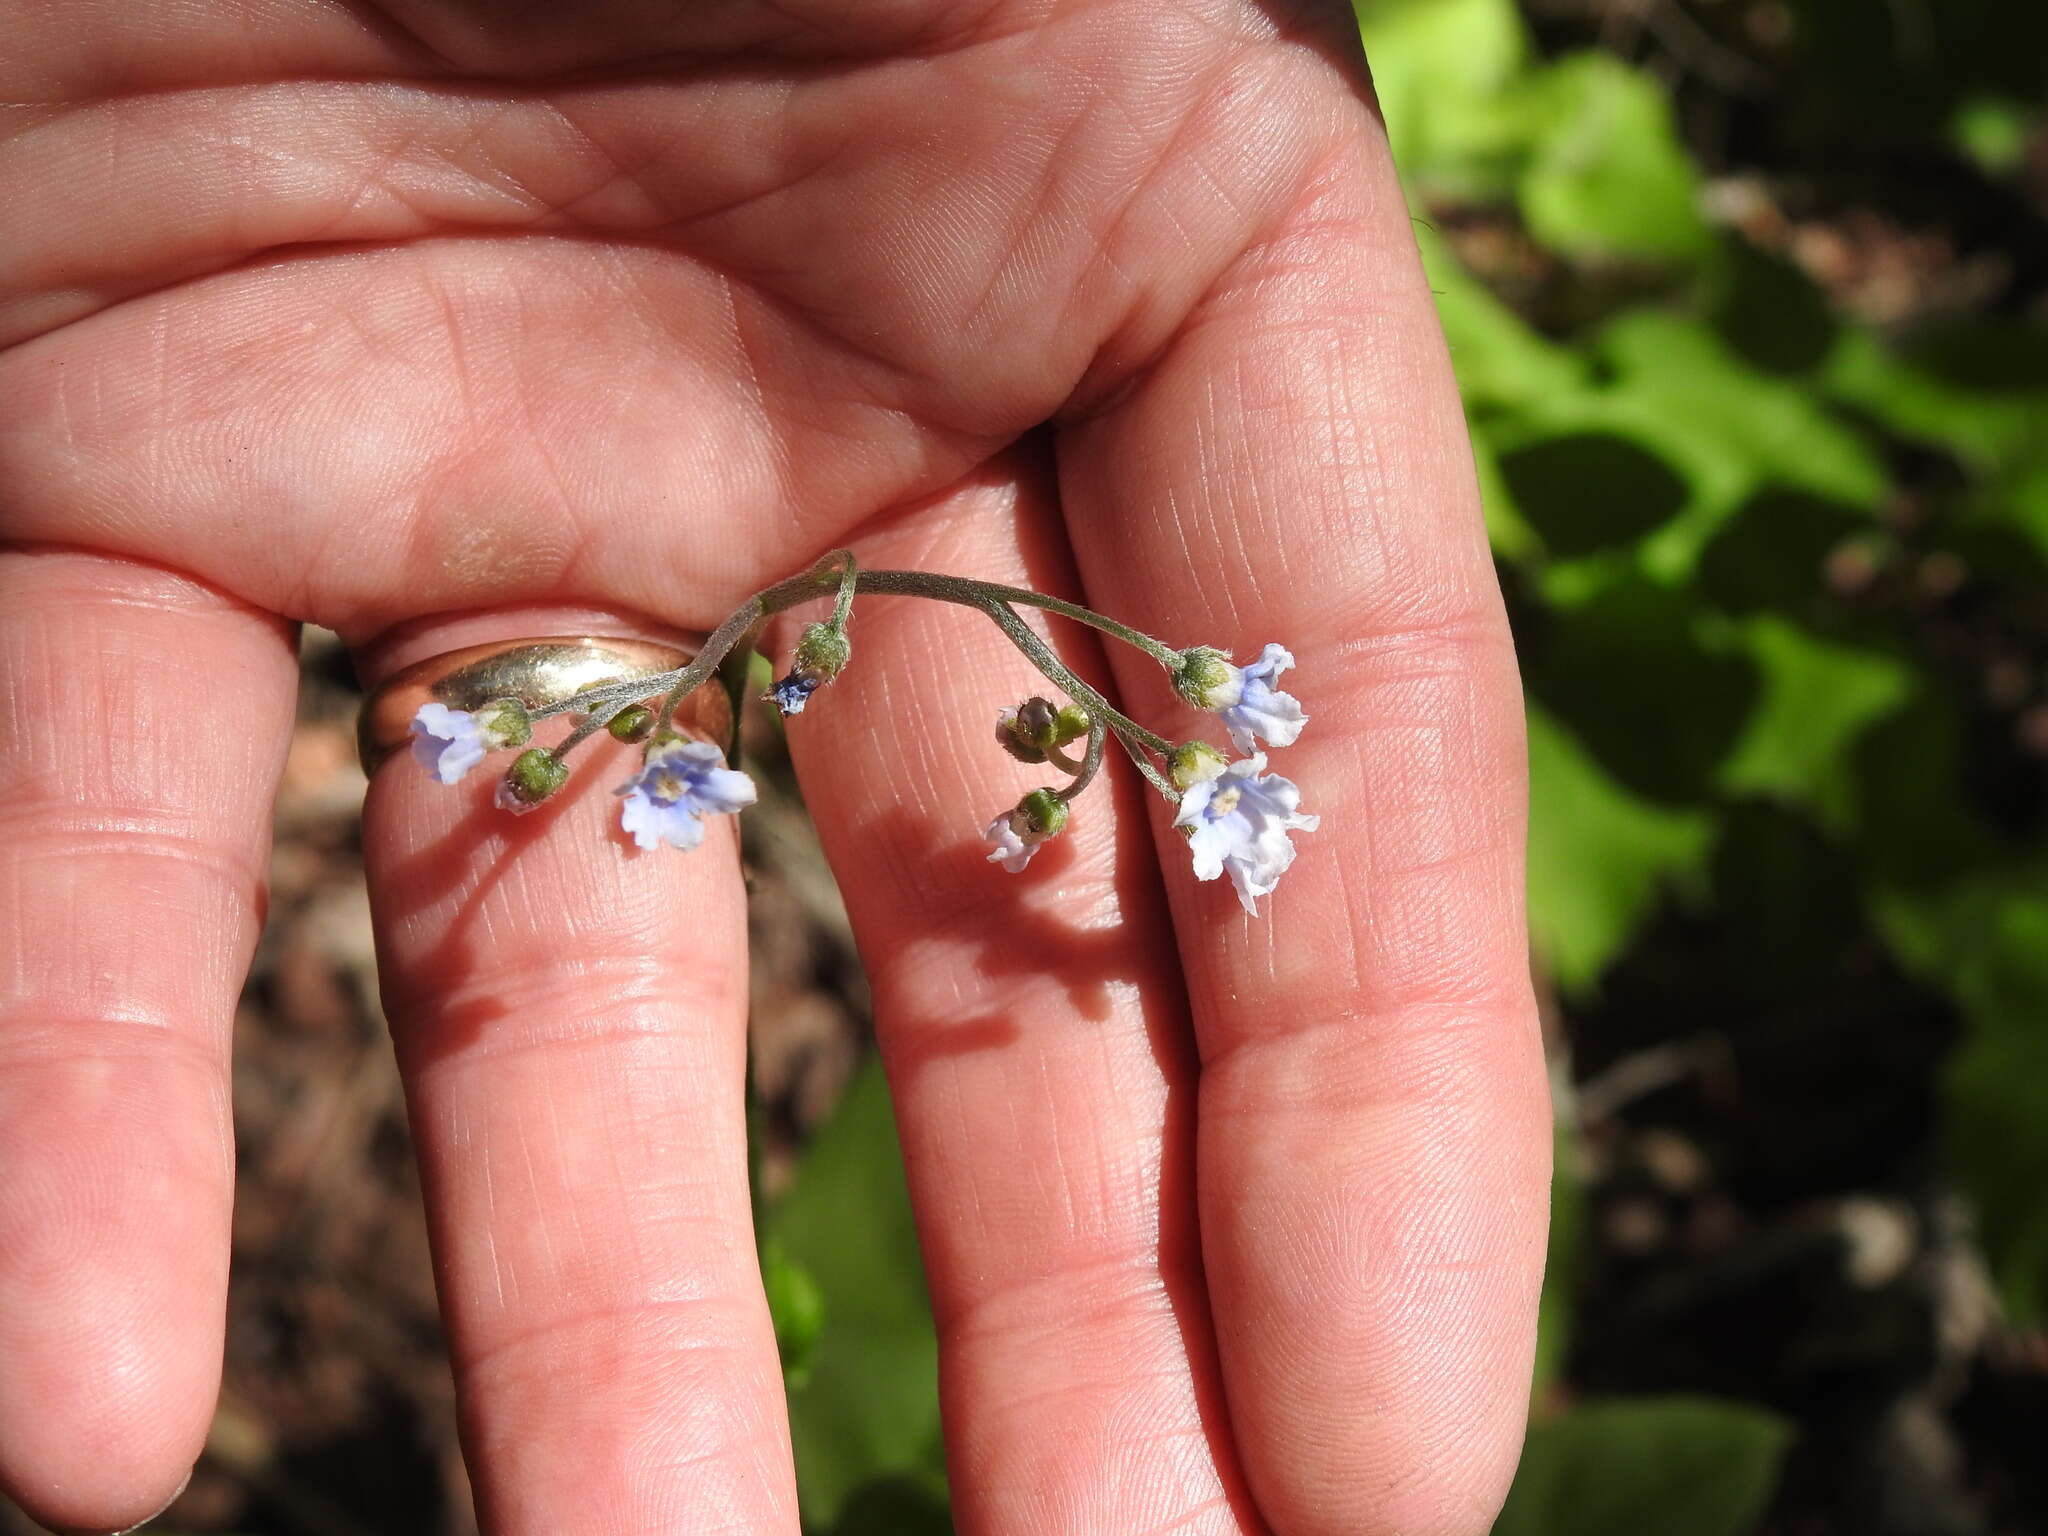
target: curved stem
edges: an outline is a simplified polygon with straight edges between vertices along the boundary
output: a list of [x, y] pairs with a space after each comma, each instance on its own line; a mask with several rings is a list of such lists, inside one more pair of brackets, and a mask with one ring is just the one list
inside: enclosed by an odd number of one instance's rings
[[[1055, 793], [1062, 802], [1069, 803], [1088, 787], [1100, 769], [1103, 758], [1108, 729], [1105, 721], [1096, 718], [1091, 724], [1086, 751], [1078, 770], [1068, 769], [1076, 774], [1070, 784]], [[1065, 759], [1055, 759], [1063, 767], [1067, 766]]]
[[1070, 775], [1077, 775], [1083, 770], [1084, 764], [1073, 759], [1060, 746], [1048, 745], [1040, 748], [1046, 759]]
[[849, 617], [853, 600], [858, 587], [859, 570], [856, 558], [851, 548], [835, 552], [832, 558], [844, 561], [839, 577], [839, 589], [830, 625], [835, 630], [843, 632]]
[[1006, 603], [985, 597], [968, 604], [985, 612], [1045, 677], [1086, 707], [1092, 716], [1108, 721], [1109, 727], [1128, 742], [1134, 740], [1162, 757], [1171, 750], [1172, 743], [1140, 726], [1110, 704], [1102, 694], [1070, 670], [1049, 647]]
[[[557, 751], [565, 751], [605, 724], [620, 707], [663, 693], [655, 734], [672, 728], [674, 714], [684, 698], [711, 678], [737, 643], [770, 615], [837, 588], [833, 623], [842, 625], [857, 592], [922, 597], [974, 608], [989, 617], [1046, 678], [1090, 710], [1092, 743], [1105, 732], [1115, 736], [1148, 782], [1166, 798], [1177, 803], [1178, 793], [1150, 759], [1167, 757], [1173, 744], [1117, 710], [1100, 692], [1073, 673], [1010, 605], [1024, 604], [1063, 616], [1129, 643], [1171, 670], [1181, 665], [1181, 653], [1145, 634], [1081, 606], [1026, 589], [921, 571], [861, 571], [849, 549], [826, 555], [805, 572], [754, 594], [722, 622], [687, 666], [672, 671], [600, 685], [570, 699], [534, 712], [534, 719], [571, 711], [591, 715]], [[1081, 772], [1093, 775], [1085, 760]]]
[[1036, 607], [1095, 629], [1134, 646], [1171, 671], [1181, 666], [1181, 653], [1146, 634], [1085, 607], [1028, 589], [929, 572], [906, 570], [870, 570], [859, 573], [858, 584], [862, 591], [880, 594], [919, 596], [971, 606], [991, 602]]

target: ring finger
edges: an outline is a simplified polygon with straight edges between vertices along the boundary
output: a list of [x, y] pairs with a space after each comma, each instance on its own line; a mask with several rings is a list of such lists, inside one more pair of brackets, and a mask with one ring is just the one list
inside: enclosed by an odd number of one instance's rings
[[[365, 846], [386, 996], [422, 1165], [437, 1272], [480, 1514], [493, 1532], [794, 1532], [797, 1520], [781, 1375], [758, 1272], [749, 1205], [743, 1091], [746, 984], [743, 896], [730, 827], [714, 824], [697, 851], [640, 853], [620, 834], [611, 786], [629, 767], [626, 752], [600, 735], [557, 797], [521, 819], [495, 809], [487, 770], [448, 789], [397, 757], [374, 775], [365, 809]], [[376, 670], [483, 638], [452, 627], [413, 638]], [[531, 617], [504, 634], [548, 632]]]

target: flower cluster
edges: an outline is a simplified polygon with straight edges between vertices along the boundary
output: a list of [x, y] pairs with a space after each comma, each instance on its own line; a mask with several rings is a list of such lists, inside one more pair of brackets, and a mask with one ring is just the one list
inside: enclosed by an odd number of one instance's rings
[[[1176, 810], [1174, 826], [1187, 836], [1197, 879], [1209, 882], [1228, 873], [1246, 910], [1256, 916], [1256, 898], [1271, 893], [1296, 855], [1290, 833], [1316, 829], [1320, 818], [1300, 811], [1301, 794], [1294, 782], [1266, 771], [1267, 758], [1255, 742], [1283, 748], [1297, 741], [1308, 718], [1298, 700], [1274, 686], [1278, 675], [1296, 664], [1286, 647], [1269, 643], [1255, 662], [1239, 668], [1220, 650], [1200, 646], [1179, 654], [1172, 672], [1177, 693], [1199, 707], [1218, 714], [1238, 751], [1251, 755], [1234, 763], [1206, 742], [1190, 741], [1162, 754]], [[1056, 749], [1088, 731], [1088, 713], [1075, 704], [1056, 711], [1046, 699], [1034, 698], [998, 717], [997, 741], [1019, 760], [1063, 762]], [[1066, 804], [1060, 792], [1041, 788], [987, 827], [983, 837], [994, 846], [988, 858], [1013, 873], [1022, 872], [1039, 846], [1066, 825]], [[1045, 813], [1048, 803], [1059, 810], [1056, 820]]]
[[[924, 572], [859, 570], [850, 552], [839, 551], [802, 574], [757, 593], [712, 634], [696, 658], [670, 673], [597, 685], [572, 698], [529, 710], [513, 699], [492, 699], [469, 712], [439, 701], [422, 705], [411, 723], [413, 757], [443, 784], [457, 783], [494, 751], [526, 745], [539, 718], [566, 712], [578, 721], [559, 745], [521, 750], [499, 782], [495, 802], [510, 813], [529, 812], [559, 791], [569, 777], [568, 755], [597, 730], [642, 747], [641, 767], [620, 787], [621, 827], [641, 849], [699, 847], [706, 817], [735, 814], [756, 801], [756, 787], [717, 744], [685, 738], [671, 724], [680, 702], [717, 675], [736, 690], [746, 671], [745, 641], [776, 611], [837, 591], [832, 615], [802, 630], [787, 671], [765, 695], [785, 718], [803, 713], [815, 693], [842, 674], [851, 658], [848, 624], [855, 595], [864, 592], [930, 598], [975, 608], [994, 622], [1071, 701], [1061, 705], [1038, 695], [1000, 713], [994, 733], [1003, 750], [1021, 762], [1058, 769], [1067, 782], [1034, 789], [986, 826], [989, 860], [1016, 874], [1070, 824], [1074, 800], [1094, 781], [1111, 740], [1129, 755], [1147, 782], [1174, 805], [1174, 826], [1186, 836], [1198, 880], [1229, 876], [1247, 912], [1273, 890], [1297, 854], [1290, 834], [1316, 829], [1319, 818], [1302, 812], [1299, 787], [1268, 769], [1260, 743], [1276, 748], [1294, 745], [1308, 720], [1300, 702], [1276, 684], [1296, 662], [1285, 646], [1270, 644], [1247, 666], [1209, 645], [1178, 650], [1086, 608], [1023, 589]], [[1218, 717], [1240, 756], [1236, 761], [1199, 739], [1176, 745], [1134, 721], [1073, 673], [1016, 613], [1021, 604], [1060, 614], [1137, 648], [1165, 668], [1179, 697]]]
[[[641, 769], [614, 793], [623, 798], [621, 826], [640, 848], [649, 850], [665, 845], [689, 851], [702, 843], [704, 816], [735, 813], [756, 802], [756, 787], [746, 774], [727, 768], [719, 747], [670, 733], [659, 734], [645, 752]], [[415, 760], [444, 785], [459, 782], [494, 748], [522, 744], [532, 733], [525, 710], [514, 701], [500, 700], [471, 713], [433, 702], [422, 705], [410, 725]], [[566, 784], [570, 769], [559, 752], [536, 748], [520, 753], [498, 784], [494, 799], [499, 808], [517, 814], [528, 813]], [[653, 716], [645, 707], [633, 706], [617, 713], [606, 723], [612, 734], [625, 741], [645, 736]], [[520, 728], [509, 732], [502, 723], [516, 710]]]

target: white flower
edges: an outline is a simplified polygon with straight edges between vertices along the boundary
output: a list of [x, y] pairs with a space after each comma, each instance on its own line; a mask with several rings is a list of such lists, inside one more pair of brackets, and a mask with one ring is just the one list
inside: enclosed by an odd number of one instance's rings
[[435, 701], [421, 705], [410, 724], [413, 757], [420, 766], [444, 784], [455, 784], [482, 760], [490, 750], [480, 719], [470, 712], [452, 709]]
[[457, 783], [491, 751], [522, 744], [531, 737], [531, 721], [524, 707], [514, 698], [489, 701], [474, 712], [452, 709], [438, 702], [423, 703], [410, 723], [414, 759], [443, 784]]
[[1042, 788], [1026, 794], [1012, 810], [989, 825], [983, 835], [995, 848], [987, 857], [989, 862], [1000, 862], [1009, 873], [1021, 873], [1042, 844], [1063, 831], [1070, 818], [1069, 808], [1063, 798], [1053, 789]]
[[747, 774], [726, 768], [721, 750], [711, 743], [675, 740], [651, 747], [641, 770], [615, 793], [624, 798], [620, 822], [640, 848], [650, 850], [665, 844], [687, 851], [698, 847], [703, 837], [702, 817], [711, 814], [734, 814], [755, 802], [758, 792]]
[[1197, 779], [1184, 790], [1174, 825], [1187, 831], [1196, 877], [1208, 882], [1228, 871], [1246, 912], [1257, 916], [1256, 898], [1271, 893], [1296, 854], [1288, 833], [1315, 830], [1320, 818], [1299, 812], [1300, 790], [1290, 779], [1265, 773], [1266, 755], [1255, 752], [1250, 758], [1231, 763], [1209, 777]]
[[1258, 738], [1275, 747], [1291, 746], [1298, 739], [1307, 718], [1298, 700], [1272, 686], [1278, 674], [1296, 665], [1290, 652], [1278, 644], [1267, 644], [1257, 662], [1243, 668], [1231, 668], [1235, 676], [1234, 696], [1218, 704], [1218, 710], [1238, 751], [1251, 752]]
[[1021, 873], [1042, 844], [1042, 840], [1027, 840], [1016, 830], [1012, 813], [1006, 813], [988, 826], [983, 835], [994, 847], [994, 851], [987, 855], [987, 862], [1000, 863], [1009, 873]]

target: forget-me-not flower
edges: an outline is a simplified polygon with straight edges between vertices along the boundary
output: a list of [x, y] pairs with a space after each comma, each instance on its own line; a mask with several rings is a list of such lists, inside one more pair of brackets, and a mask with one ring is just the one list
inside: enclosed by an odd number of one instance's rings
[[714, 744], [677, 739], [653, 746], [641, 770], [615, 793], [624, 798], [620, 823], [640, 848], [650, 850], [665, 844], [686, 851], [696, 848], [702, 841], [704, 815], [733, 814], [756, 802], [757, 790], [748, 775], [725, 767], [722, 752]]
[[1250, 758], [1230, 763], [1186, 786], [1174, 824], [1187, 832], [1197, 878], [1208, 882], [1228, 871], [1246, 912], [1257, 916], [1256, 898], [1271, 893], [1296, 854], [1288, 833], [1315, 830], [1320, 818], [1300, 812], [1299, 787], [1283, 776], [1265, 773], [1266, 754], [1256, 752]]
[[1298, 739], [1307, 718], [1297, 698], [1273, 686], [1278, 674], [1296, 665], [1291, 652], [1277, 643], [1266, 645], [1257, 661], [1243, 668], [1229, 667], [1231, 678], [1212, 707], [1217, 709], [1238, 751], [1251, 752], [1257, 739], [1274, 747], [1289, 747]]
[[1013, 813], [1006, 813], [988, 826], [983, 837], [994, 845], [994, 851], [987, 855], [987, 862], [1000, 863], [1009, 873], [1021, 873], [1042, 844], [1042, 839], [1027, 840], [1017, 830]]
[[436, 701], [422, 704], [410, 723], [414, 761], [444, 784], [456, 784], [490, 752], [523, 743], [531, 737], [531, 723], [526, 711], [515, 699], [499, 699], [486, 704], [475, 712], [453, 709]]
[[1059, 834], [1069, 822], [1069, 807], [1056, 791], [1042, 788], [1025, 795], [1013, 809], [989, 825], [983, 835], [995, 848], [987, 857], [988, 862], [1000, 863], [1009, 873], [1021, 873], [1044, 842]]

